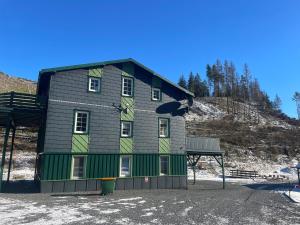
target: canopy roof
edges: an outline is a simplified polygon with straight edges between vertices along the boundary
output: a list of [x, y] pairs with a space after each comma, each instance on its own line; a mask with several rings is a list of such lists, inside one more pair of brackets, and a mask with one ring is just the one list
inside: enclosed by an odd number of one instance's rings
[[186, 151], [188, 155], [209, 155], [213, 156], [222, 155], [225, 153], [220, 149], [220, 140], [217, 138], [197, 137], [186, 137]]

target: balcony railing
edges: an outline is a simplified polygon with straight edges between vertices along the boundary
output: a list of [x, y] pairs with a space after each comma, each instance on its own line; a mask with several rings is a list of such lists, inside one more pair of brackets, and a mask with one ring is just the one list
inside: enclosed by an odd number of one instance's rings
[[35, 95], [22, 93], [12, 92], [9, 92], [5, 93], [1, 93], [0, 96], [0, 106], [19, 109], [39, 109], [44, 108], [46, 102], [45, 98]]

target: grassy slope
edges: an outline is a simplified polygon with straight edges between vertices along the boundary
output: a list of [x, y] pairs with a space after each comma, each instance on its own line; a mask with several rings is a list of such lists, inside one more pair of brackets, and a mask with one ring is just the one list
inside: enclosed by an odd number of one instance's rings
[[12, 91], [18, 92], [25, 93], [35, 94], [36, 88], [36, 82], [29, 80], [24, 79], [11, 76], [8, 75], [2, 72], [0, 72], [0, 93]]

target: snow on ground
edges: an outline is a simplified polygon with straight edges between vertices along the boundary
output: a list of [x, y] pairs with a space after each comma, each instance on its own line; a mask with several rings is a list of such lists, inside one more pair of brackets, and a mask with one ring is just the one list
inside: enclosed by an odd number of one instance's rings
[[290, 191], [286, 191], [285, 194], [293, 200], [294, 202], [299, 203], [300, 203], [300, 186], [294, 188]]
[[[222, 109], [220, 106], [209, 103], [204, 100], [200, 100], [198, 99], [193, 102], [192, 110], [187, 114], [185, 116], [186, 121], [195, 121], [199, 122], [215, 120], [220, 120], [224, 118], [227, 114], [226, 110]], [[280, 127], [286, 129], [291, 129], [293, 126], [280, 119], [269, 116], [263, 115], [257, 111], [255, 107], [251, 106], [249, 109], [249, 105], [244, 103], [238, 102], [240, 113], [235, 115], [234, 116], [234, 121], [245, 122], [243, 110], [245, 110], [247, 116], [246, 121], [255, 121], [259, 120], [259, 125], [263, 126]]]
[[[14, 151], [13, 154], [13, 161], [11, 170], [10, 179], [19, 180], [32, 180], [34, 177], [34, 168], [36, 156], [36, 153], [34, 152], [18, 151]], [[7, 154], [6, 157], [6, 162], [4, 170], [3, 179], [5, 180], [7, 176], [8, 168], [9, 154]]]
[[[297, 174], [296, 169], [292, 168], [297, 164], [297, 160], [293, 160], [287, 159], [283, 156], [279, 154], [277, 162], [270, 161], [261, 159], [257, 157], [253, 156], [249, 156], [245, 157], [225, 159], [225, 165], [226, 163], [225, 171], [226, 181], [229, 182], [248, 183], [261, 182], [266, 181], [266, 179], [260, 178], [251, 179], [239, 178], [230, 178], [230, 170], [234, 169], [243, 170], [251, 170], [256, 171], [261, 177], [265, 177], [268, 179], [279, 179], [289, 181], [293, 181], [297, 180]], [[196, 168], [196, 180], [207, 180], [222, 181], [222, 170], [218, 163], [214, 159], [210, 157], [202, 157], [201, 161], [198, 163], [204, 168], [200, 170]], [[188, 170], [188, 179], [193, 180], [194, 178], [193, 171], [190, 167]]]

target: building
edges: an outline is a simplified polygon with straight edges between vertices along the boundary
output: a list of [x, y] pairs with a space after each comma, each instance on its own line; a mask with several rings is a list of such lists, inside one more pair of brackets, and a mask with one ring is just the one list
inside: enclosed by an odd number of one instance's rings
[[[133, 59], [124, 59], [97, 63], [44, 69], [40, 71], [36, 96], [13, 93], [1, 94], [0, 99], [0, 125], [6, 128], [6, 132], [2, 157], [5, 158], [10, 129], [13, 131], [11, 152], [12, 156], [14, 135], [17, 126], [32, 126], [39, 127], [37, 150], [38, 155], [36, 165], [36, 179], [40, 185], [41, 192], [65, 192], [95, 190], [101, 189], [101, 183], [97, 178], [110, 177], [117, 177], [116, 189], [187, 188], [187, 150], [191, 153], [191, 146], [199, 146], [194, 139], [186, 150], [186, 144], [185, 121], [183, 117], [193, 102], [193, 94], [171, 82]], [[1, 181], [5, 160], [1, 160], [1, 176]], [[194, 163], [197, 152], [192, 152]], [[9, 169], [11, 164], [10, 158]]]

